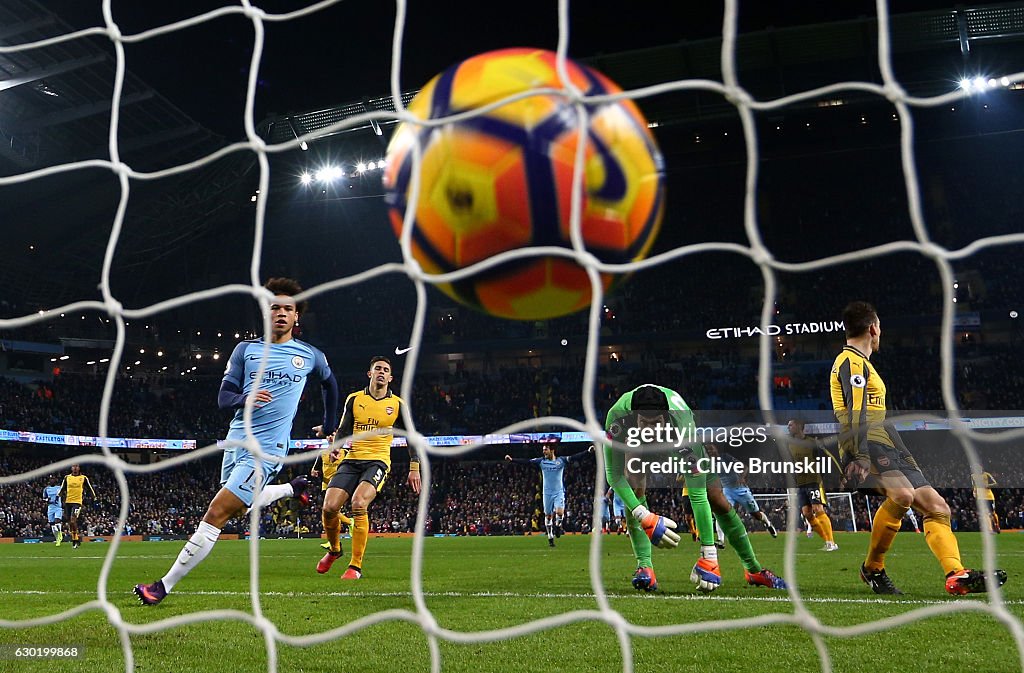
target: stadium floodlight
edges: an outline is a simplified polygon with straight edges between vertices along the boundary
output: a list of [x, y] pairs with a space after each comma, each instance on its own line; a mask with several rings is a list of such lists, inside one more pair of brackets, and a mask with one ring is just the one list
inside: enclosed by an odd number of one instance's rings
[[973, 84], [975, 88], [979, 91], [983, 91], [986, 87], [986, 79], [980, 76], [979, 76], [974, 79]]
[[1008, 77], [1004, 76], [1000, 79], [1000, 84], [1005, 87], [1007, 87], [1010, 85], [1010, 81]]
[[1009, 313], [1009, 317], [1012, 319], [1016, 319], [1018, 316], [1018, 312], [1015, 310], [1011, 310]]
[[157, 355], [158, 357], [162, 357], [164, 353], [163, 352], [162, 350], [158, 350], [157, 353]]
[[375, 170], [377, 166], [376, 167], [376, 162], [372, 161], [367, 164], [367, 170]]
[[197, 353], [195, 356], [195, 359], [200, 360], [198, 359], [202, 359], [202, 355], [201, 353]]
[[59, 360], [64, 361], [69, 359], [71, 357], [68, 355], [64, 355], [59, 357]]
[[304, 185], [308, 185], [313, 181], [313, 176], [308, 172], [303, 172], [300, 177], [300, 183]]
[[360, 162], [356, 165], [356, 169], [357, 173], [362, 173], [366, 171], [367, 167], [365, 163], [361, 162]]
[[109, 362], [109, 358], [103, 358], [98, 361], [101, 363], [105, 363]]
[[96, 361], [95, 360], [91, 360], [86, 362], [87, 365], [95, 365], [96, 363]]
[[219, 360], [220, 354], [218, 353], [214, 353], [211, 357], [215, 360]]
[[141, 362], [140, 360], [136, 360], [133, 364], [137, 366], [141, 364]]
[[144, 348], [140, 348], [139, 351], [140, 354], [145, 354], [145, 350]]
[[965, 91], [970, 92], [972, 87], [971, 80], [966, 78], [962, 78], [959, 83], [961, 88]]

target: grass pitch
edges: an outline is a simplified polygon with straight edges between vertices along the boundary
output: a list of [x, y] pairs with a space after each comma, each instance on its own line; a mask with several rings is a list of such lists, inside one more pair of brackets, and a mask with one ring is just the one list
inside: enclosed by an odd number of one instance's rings
[[[0, 671], [125, 671], [125, 658], [117, 630], [108, 615], [134, 626], [168, 626], [165, 620], [191, 614], [203, 617], [201, 622], [130, 635], [135, 671], [142, 673], [206, 671], [265, 671], [275, 655], [279, 671], [344, 673], [430, 670], [430, 643], [417, 623], [389, 620], [304, 648], [279, 640], [273, 649], [252, 620], [248, 541], [224, 541], [159, 607], [140, 606], [130, 590], [133, 584], [160, 578], [177, 555], [182, 542], [122, 543], [107, 583], [110, 614], [97, 605], [53, 624], [38, 625], [39, 620], [96, 602], [101, 568], [108, 544], [88, 543], [77, 550], [49, 545], [0, 545], [0, 620], [20, 623], [18, 628], [0, 628], [0, 645], [81, 646], [85, 656], [69, 661], [13, 659], [0, 662]], [[480, 538], [428, 538], [424, 546], [423, 585], [425, 603], [440, 627], [464, 634], [506, 628], [579, 610], [591, 618], [529, 635], [477, 643], [438, 641], [443, 671], [529, 672], [622, 671], [623, 655], [615, 628], [593, 618], [596, 608], [588, 566], [589, 536], [565, 536], [550, 550], [543, 536]], [[285, 638], [335, 631], [384, 609], [399, 617], [416, 610], [410, 584], [411, 539], [370, 539], [362, 581], [342, 583], [343, 558], [327, 576], [313, 570], [322, 553], [317, 540], [265, 540], [260, 542], [260, 610]], [[984, 594], [957, 600], [944, 594], [942, 573], [920, 534], [900, 533], [887, 560], [888, 571], [905, 596], [877, 598], [856, 576], [868, 541], [866, 534], [838, 534], [839, 552], [820, 552], [821, 540], [798, 536], [797, 582], [811, 614], [827, 626], [851, 626], [958, 601], [985, 602]], [[634, 564], [626, 536], [604, 536], [601, 552], [603, 585], [614, 608], [631, 624], [651, 628], [794, 613], [786, 593], [746, 586], [738, 559], [729, 548], [721, 552], [724, 586], [712, 596], [696, 595], [687, 579], [698, 550], [686, 540], [678, 550], [654, 553], [660, 592], [640, 595], [628, 584]], [[923, 619], [872, 635], [824, 638], [836, 672], [914, 670], [948, 673], [953, 670], [1021, 671], [1020, 655], [1009, 629], [988, 612], [966, 611]], [[795, 624], [737, 624], [730, 630], [630, 639], [634, 666], [639, 673], [683, 670], [781, 672], [821, 671], [811, 634]], [[1008, 609], [1017, 620], [1024, 616], [1024, 536], [1008, 532], [996, 538], [1000, 566], [1010, 574], [1003, 595]], [[782, 574], [784, 539], [755, 533], [753, 543], [762, 563]], [[981, 534], [960, 534], [964, 562], [980, 566]]]

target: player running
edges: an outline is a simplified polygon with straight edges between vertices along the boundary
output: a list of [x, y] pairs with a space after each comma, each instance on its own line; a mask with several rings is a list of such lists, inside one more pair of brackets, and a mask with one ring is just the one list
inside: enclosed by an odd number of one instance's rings
[[[765, 526], [771, 537], [776, 538], [778, 534], [777, 530], [768, 517], [759, 507], [746, 481], [745, 472], [739, 472], [731, 470], [725, 470], [719, 476], [724, 495], [733, 507], [741, 507], [755, 519]], [[729, 453], [724, 451], [718, 453], [722, 462], [728, 464], [736, 463], [737, 459]]]
[[[694, 470], [685, 472], [685, 480], [701, 545], [700, 557], [692, 568], [690, 579], [700, 591], [711, 592], [722, 584], [711, 518], [716, 519], [742, 562], [748, 584], [785, 590], [786, 582], [758, 562], [742, 522], [723, 494], [720, 482], [714, 474]], [[679, 542], [675, 521], [648, 511], [646, 504], [646, 472], [625, 469], [638, 454], [629, 454], [606, 443], [604, 448], [607, 481], [625, 504], [627, 525], [637, 564], [632, 583], [637, 590], [655, 591], [658, 587], [651, 557], [652, 545], [673, 549]], [[645, 433], [669, 427], [691, 432], [694, 425], [693, 413], [678, 393], [670, 389], [654, 385], [643, 385], [622, 395], [608, 412], [605, 427], [610, 439], [624, 443], [643, 438]], [[687, 459], [692, 463], [707, 456], [702, 444], [690, 444], [685, 450]]]
[[[343, 448], [336, 456], [332, 456], [332, 450], [329, 448], [320, 452], [310, 469], [310, 477], [321, 480], [321, 491], [325, 495], [330, 482], [347, 452]], [[342, 525], [351, 526], [353, 522], [351, 518], [339, 512], [339, 518]], [[325, 542], [320, 545], [325, 550], [330, 551], [330, 542]], [[323, 528], [326, 532], [326, 522]], [[319, 464], [321, 469], [316, 469]], [[340, 546], [338, 550], [343, 551]]]
[[545, 517], [545, 526], [549, 547], [555, 547], [555, 538], [563, 534], [563, 522], [565, 506], [565, 494], [563, 478], [566, 465], [593, 452], [593, 446], [583, 451], [564, 457], [557, 457], [554, 445], [544, 444], [542, 452], [544, 456], [536, 458], [513, 458], [508, 454], [503, 458], [514, 463], [532, 465], [540, 469], [543, 476], [543, 509]]
[[[364, 435], [355, 439], [330, 482], [324, 498], [322, 513], [329, 549], [317, 564], [316, 571], [325, 574], [341, 555], [340, 538], [340, 509], [347, 502], [351, 502], [352, 520], [352, 551], [349, 565], [340, 579], [357, 580], [362, 577], [363, 561], [369, 533], [368, 508], [382, 488], [391, 470], [391, 448], [394, 428], [402, 428], [401, 411], [403, 400], [392, 392], [390, 386], [393, 379], [391, 362], [386, 356], [376, 356], [371, 359], [367, 375], [369, 382], [365, 388], [347, 396], [340, 425], [330, 440], [339, 439], [358, 434]], [[418, 455], [410, 443], [409, 450], [410, 465], [406, 483], [419, 495], [421, 485]], [[333, 449], [330, 458], [335, 461], [345, 450], [339, 446]]]
[[[825, 510], [826, 497], [821, 475], [811, 471], [795, 474], [795, 481], [801, 514], [807, 523], [807, 530], [816, 532], [824, 541], [823, 552], [833, 552], [840, 548], [835, 542], [831, 520]], [[832, 454], [827, 451], [819, 439], [807, 436], [805, 432], [806, 424], [802, 419], [790, 419], [787, 425], [790, 438], [787, 445], [793, 461], [811, 461], [819, 454], [827, 455], [832, 459]]]
[[[323, 429], [333, 427], [337, 416], [337, 383], [324, 354], [311, 345], [293, 337], [293, 330], [306, 306], [292, 298], [303, 290], [296, 281], [286, 278], [272, 278], [264, 286], [275, 295], [270, 307], [271, 325], [270, 345], [261, 379], [257, 380], [266, 345], [260, 340], [248, 340], [237, 344], [226, 367], [218, 397], [218, 407], [235, 410], [227, 436], [228, 441], [243, 442], [247, 437], [243, 419], [246, 399], [251, 395], [255, 401], [251, 422], [253, 434], [263, 452], [282, 457], [288, 454], [292, 423], [307, 381], [312, 377], [320, 380], [324, 407], [323, 425], [315, 428], [318, 436], [324, 437]], [[221, 488], [211, 501], [201, 522], [164, 577], [154, 583], [135, 585], [134, 591], [144, 605], [155, 605], [161, 602], [177, 583], [206, 558], [219, 538], [221, 530], [230, 519], [243, 514], [254, 505], [265, 507], [281, 498], [302, 495], [309, 484], [306, 476], [300, 476], [285, 484], [270, 485], [281, 469], [281, 463], [266, 459], [259, 460], [242, 445], [224, 449], [221, 477]], [[264, 485], [258, 501], [253, 498], [258, 469]]]

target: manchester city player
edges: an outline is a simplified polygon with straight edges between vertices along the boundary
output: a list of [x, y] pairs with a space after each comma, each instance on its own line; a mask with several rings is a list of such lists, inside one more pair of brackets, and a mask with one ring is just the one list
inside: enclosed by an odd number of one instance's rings
[[47, 518], [55, 539], [55, 546], [60, 546], [63, 540], [62, 523], [63, 509], [61, 495], [62, 486], [58, 485], [51, 485], [43, 488], [43, 497], [47, 504]]
[[563, 479], [565, 466], [570, 462], [585, 456], [594, 450], [593, 446], [581, 452], [564, 457], [556, 457], [554, 446], [546, 444], [543, 448], [543, 457], [528, 459], [513, 458], [509, 455], [505, 455], [505, 460], [516, 463], [533, 465], [539, 468], [543, 476], [543, 505], [545, 517], [545, 525], [549, 546], [555, 547], [554, 540], [556, 536], [560, 537], [563, 531], [562, 527], [565, 505], [565, 495]]
[[[321, 381], [324, 411], [323, 425], [315, 429], [319, 437], [325, 436], [323, 428], [335, 428], [337, 420], [338, 386], [324, 355], [320, 350], [293, 337], [293, 329], [305, 307], [291, 298], [302, 291], [297, 281], [285, 278], [274, 278], [265, 285], [275, 296], [270, 308], [272, 327], [269, 352], [261, 379], [257, 381], [264, 345], [260, 340], [243, 341], [235, 347], [224, 374], [218, 399], [221, 409], [236, 409], [227, 437], [228, 441], [243, 442], [246, 438], [243, 417], [246, 398], [252, 395], [255, 403], [252, 418], [253, 435], [263, 452], [284, 457], [288, 451], [291, 426], [306, 382], [311, 375]], [[271, 460], [259, 460], [242, 446], [225, 448], [222, 462], [221, 489], [212, 500], [202, 521], [164, 577], [154, 583], [136, 585], [134, 591], [145, 605], [154, 605], [162, 601], [166, 594], [210, 553], [227, 521], [243, 513], [254, 504], [254, 490], [259, 469], [262, 483], [269, 484], [276, 476], [282, 465]], [[288, 484], [264, 486], [256, 504], [263, 507], [283, 497], [300, 496], [309, 484], [301, 475]]]

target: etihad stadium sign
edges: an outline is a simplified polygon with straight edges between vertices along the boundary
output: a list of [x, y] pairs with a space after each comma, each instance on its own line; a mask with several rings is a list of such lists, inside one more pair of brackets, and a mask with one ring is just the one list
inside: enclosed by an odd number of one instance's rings
[[767, 333], [759, 325], [740, 327], [720, 327], [708, 329], [705, 334], [707, 339], [719, 339], [755, 337], [766, 333], [770, 336], [783, 335], [796, 335], [841, 332], [845, 331], [844, 321], [823, 321], [821, 322], [799, 323], [790, 323], [781, 325], [773, 324], [767, 326]]

